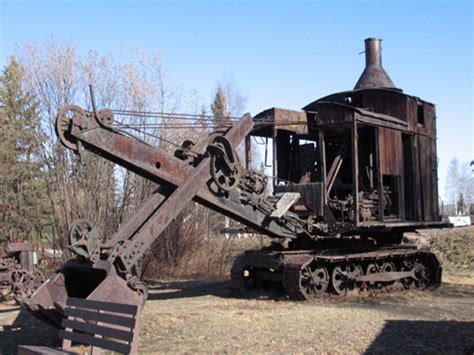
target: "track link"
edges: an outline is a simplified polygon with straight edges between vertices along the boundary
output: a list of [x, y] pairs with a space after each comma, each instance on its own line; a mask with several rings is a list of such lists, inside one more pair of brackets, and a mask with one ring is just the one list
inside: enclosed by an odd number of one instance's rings
[[372, 292], [388, 292], [405, 289], [411, 289], [432, 290], [440, 286], [442, 269], [435, 255], [428, 251], [419, 250], [414, 247], [397, 245], [371, 250], [365, 250], [348, 252], [343, 250], [313, 251], [248, 251], [238, 257], [231, 271], [231, 277], [233, 286], [241, 290], [254, 288], [262, 281], [280, 284], [288, 295], [294, 300], [304, 300], [330, 293], [343, 296], [353, 291], [368, 290]]

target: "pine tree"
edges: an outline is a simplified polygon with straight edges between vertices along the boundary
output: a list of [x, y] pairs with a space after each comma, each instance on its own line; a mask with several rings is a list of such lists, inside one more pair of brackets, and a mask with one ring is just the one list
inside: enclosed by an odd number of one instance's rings
[[219, 126], [227, 124], [230, 122], [227, 99], [224, 93], [223, 88], [219, 85], [216, 91], [214, 99], [211, 105], [211, 110], [213, 115], [214, 123]]
[[199, 115], [199, 117], [197, 121], [197, 124], [204, 130], [206, 130], [208, 125], [206, 121], [207, 116], [206, 115], [206, 109], [204, 105], [201, 108]]
[[34, 96], [24, 92], [21, 86], [23, 72], [22, 68], [16, 60], [12, 58], [0, 76], [0, 215], [0, 237], [9, 240], [26, 239], [31, 240], [34, 235], [41, 236], [42, 227], [47, 221], [48, 217], [44, 185], [45, 174], [42, 170], [42, 162], [40, 157], [41, 145], [43, 140], [39, 128], [38, 102]]

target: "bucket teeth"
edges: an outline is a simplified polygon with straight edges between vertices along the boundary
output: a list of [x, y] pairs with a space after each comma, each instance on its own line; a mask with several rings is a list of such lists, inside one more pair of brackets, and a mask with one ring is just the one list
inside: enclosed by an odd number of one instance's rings
[[34, 303], [30, 298], [21, 302], [21, 305], [35, 317], [41, 321], [46, 323], [54, 327], [59, 328], [62, 318], [63, 311], [59, 308], [51, 309], [45, 309], [42, 305], [38, 303]]
[[55, 302], [54, 301], [54, 306], [57, 311], [61, 314], [65, 313], [64, 312], [65, 305], [63, 303]]
[[55, 309], [48, 309], [44, 308], [41, 304], [38, 304], [38, 308], [41, 315], [41, 320], [55, 327], [59, 327], [61, 323], [62, 319], [62, 313], [58, 313]]

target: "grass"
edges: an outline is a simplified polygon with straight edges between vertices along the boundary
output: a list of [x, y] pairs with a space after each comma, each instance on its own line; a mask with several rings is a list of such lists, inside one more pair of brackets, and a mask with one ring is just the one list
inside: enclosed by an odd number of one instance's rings
[[[141, 315], [140, 354], [169, 353], [341, 353], [474, 353], [474, 226], [464, 228], [420, 231], [420, 236], [426, 239], [446, 270], [441, 287], [433, 292], [422, 292], [410, 291], [400, 293], [376, 295], [358, 294], [345, 298], [327, 297], [306, 302], [294, 302], [268, 294], [253, 294], [249, 296], [238, 294], [231, 289], [227, 278], [219, 280], [195, 280], [155, 281], [150, 284], [150, 296]], [[0, 304], [0, 354], [15, 354], [18, 344], [60, 345], [53, 329], [36, 320], [29, 314], [12, 304]], [[239, 242], [237, 240], [231, 251], [237, 251]], [[192, 266], [188, 265], [181, 270], [187, 270]]]

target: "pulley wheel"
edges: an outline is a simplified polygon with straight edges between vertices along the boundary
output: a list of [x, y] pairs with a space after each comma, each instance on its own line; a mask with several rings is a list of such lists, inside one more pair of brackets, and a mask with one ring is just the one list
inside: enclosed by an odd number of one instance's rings
[[92, 233], [94, 229], [93, 223], [86, 219], [79, 219], [74, 221], [71, 227], [69, 235], [69, 241], [70, 245], [69, 248], [78, 255], [85, 258], [89, 258], [91, 253], [94, 249], [97, 244], [97, 237], [96, 233]]
[[235, 152], [230, 143], [224, 136], [218, 136], [214, 139], [213, 143], [208, 146], [208, 150], [211, 154], [210, 167], [211, 165], [211, 175], [218, 188], [224, 191], [230, 191], [237, 187], [238, 183], [240, 182], [241, 172], [241, 164], [237, 153]]
[[114, 121], [114, 115], [112, 111], [107, 109], [102, 110], [98, 111], [97, 116], [98, 116], [97, 119], [99, 123], [100, 124], [107, 127], [113, 126], [112, 125]]
[[68, 105], [61, 109], [57, 115], [55, 129], [56, 127], [56, 132], [59, 138], [61, 143], [66, 147], [75, 151], [77, 151], [78, 147], [77, 143], [77, 139], [71, 135], [73, 125], [73, 121], [75, 117], [81, 116], [85, 117], [86, 115], [85, 111], [81, 107], [74, 105]]
[[93, 227], [92, 222], [86, 219], [80, 219], [75, 221], [74, 221], [72, 226], [70, 230], [69, 240], [70, 244], [71, 245], [75, 244], [84, 239], [87, 239], [89, 233], [92, 231]]

